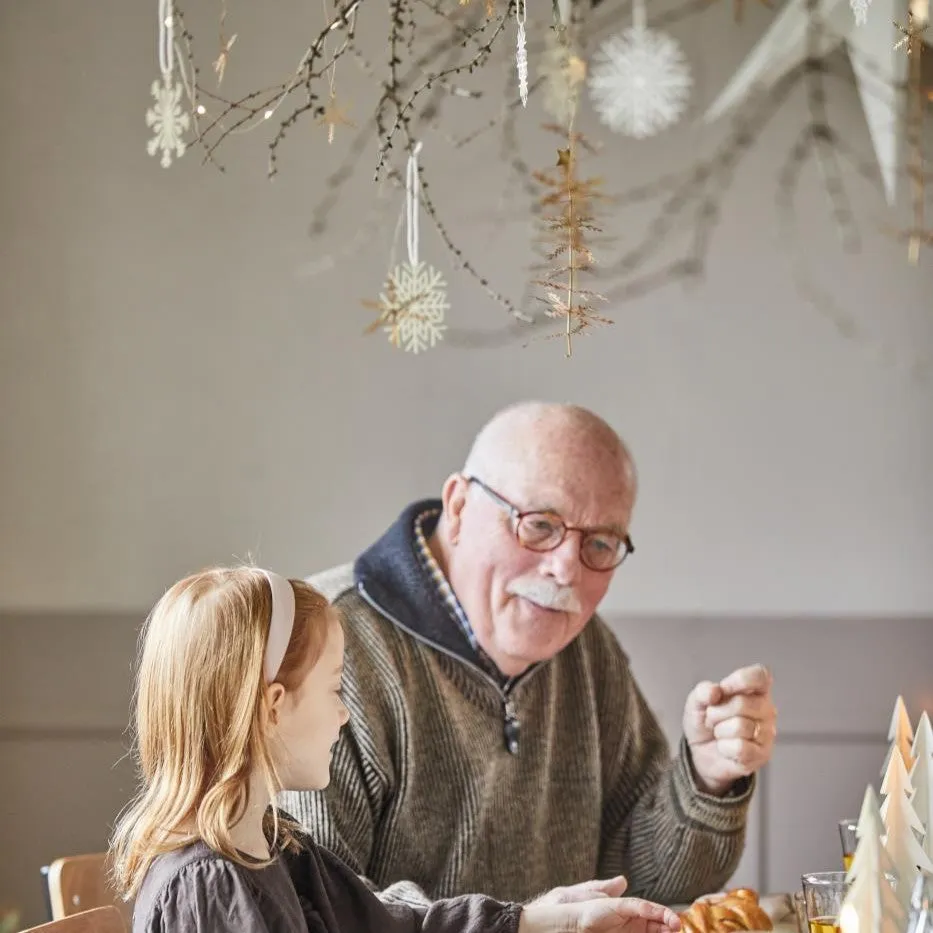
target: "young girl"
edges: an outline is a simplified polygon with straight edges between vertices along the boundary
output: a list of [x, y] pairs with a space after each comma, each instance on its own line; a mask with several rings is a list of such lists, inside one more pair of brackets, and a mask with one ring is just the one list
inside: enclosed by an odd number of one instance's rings
[[340, 695], [344, 639], [339, 621], [323, 596], [306, 584], [255, 568], [220, 569], [195, 574], [174, 585], [157, 603], [144, 629], [138, 676], [135, 719], [142, 787], [116, 826], [112, 847], [115, 880], [125, 896], [134, 898], [133, 933], [447, 933], [555, 933], [561, 931], [672, 933], [680, 928], [676, 914], [663, 907], [633, 898], [609, 898], [569, 904], [504, 904], [477, 894], [444, 900], [422, 909], [382, 902], [348, 867], [301, 832], [297, 825], [270, 805], [282, 789], [321, 789], [328, 785], [331, 750], [348, 715]]

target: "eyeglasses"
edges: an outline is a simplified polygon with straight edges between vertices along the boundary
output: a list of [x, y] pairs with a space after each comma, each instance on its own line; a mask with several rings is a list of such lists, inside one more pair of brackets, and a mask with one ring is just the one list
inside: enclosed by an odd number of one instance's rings
[[533, 511], [523, 512], [493, 489], [474, 476], [464, 476], [467, 482], [476, 485], [510, 515], [512, 531], [521, 546], [532, 551], [543, 552], [554, 550], [561, 545], [569, 531], [581, 531], [580, 561], [589, 569], [599, 572], [606, 572], [617, 568], [635, 550], [631, 538], [607, 529], [586, 529], [567, 525], [558, 514], [548, 511]]

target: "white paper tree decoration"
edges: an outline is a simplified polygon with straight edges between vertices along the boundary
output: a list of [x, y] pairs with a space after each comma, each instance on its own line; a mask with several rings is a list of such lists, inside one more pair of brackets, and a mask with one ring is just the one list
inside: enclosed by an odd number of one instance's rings
[[[878, 796], [873, 787], [869, 785], [866, 790], [856, 828], [856, 835], [858, 842], [847, 878], [850, 882], [860, 874], [864, 875], [866, 871], [876, 871], [879, 877], [894, 872], [894, 865], [889, 855], [883, 846], [883, 838], [886, 832]], [[878, 844], [877, 850], [872, 848], [873, 841]], [[867, 865], [864, 869], [861, 863], [867, 859]]]
[[885, 847], [891, 858], [897, 878], [897, 898], [906, 908], [919, 869], [933, 872], [933, 863], [921, 845], [915, 832], [922, 833], [923, 827], [912, 806], [910, 796], [914, 792], [899, 749], [896, 744], [891, 753], [890, 761], [882, 787], [882, 793], [888, 796], [879, 811], [886, 828]]
[[913, 809], [923, 826], [925, 833], [923, 845], [924, 851], [933, 861], [933, 730], [928, 713], [924, 712], [920, 717], [911, 750], [915, 760], [910, 773], [910, 781], [914, 788], [914, 795], [911, 801]]
[[904, 764], [909, 772], [913, 762], [912, 750], [913, 731], [903, 698], [898, 695], [890, 724], [887, 738], [891, 744], [881, 771], [882, 776], [886, 774], [891, 754], [891, 749], [895, 746], [899, 748]]
[[867, 787], [856, 831], [859, 840], [847, 878], [850, 886], [840, 912], [840, 927], [843, 933], [902, 933], [907, 913], [885, 875], [894, 869], [890, 857], [882, 843], [883, 825], [877, 796], [872, 786]]
[[646, 28], [645, 0], [634, 0], [633, 25], [620, 35], [608, 38], [593, 56], [589, 86], [592, 103], [600, 118], [611, 130], [638, 138], [654, 135], [677, 121], [685, 109], [692, 84], [692, 78], [684, 55], [678, 43], [667, 34]]
[[888, 812], [894, 800], [894, 805], [900, 805], [899, 801], [906, 800], [908, 805], [904, 810], [905, 817], [913, 829], [919, 832], [923, 832], [923, 826], [909, 802], [915, 790], [898, 748], [894, 748], [888, 760], [888, 767], [883, 780], [881, 790], [882, 795], [886, 797], [880, 808], [880, 812], [883, 822], [887, 827]]

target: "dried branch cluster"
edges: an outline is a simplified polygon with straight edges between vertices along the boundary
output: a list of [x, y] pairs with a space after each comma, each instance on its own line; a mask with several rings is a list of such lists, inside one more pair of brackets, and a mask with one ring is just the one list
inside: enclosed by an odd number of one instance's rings
[[[233, 100], [220, 94], [218, 82], [244, 44], [227, 37], [221, 20], [221, 48], [208, 82], [203, 81], [182, 9], [174, 8], [196, 139], [207, 161], [217, 165], [218, 150], [232, 135], [264, 121], [270, 125], [268, 173], [276, 175], [279, 148], [293, 126], [306, 117], [323, 124], [332, 136], [335, 124], [351, 125], [333, 96], [333, 68], [344, 57], [374, 76], [379, 86], [375, 103], [357, 122], [344, 164], [325, 184], [310, 226], [312, 238], [328, 238], [327, 250], [340, 250], [331, 237], [329, 216], [374, 138], [378, 141], [375, 175], [382, 187], [401, 185], [393, 154], [409, 152], [427, 126], [443, 132], [443, 117], [451, 98], [475, 100], [479, 129], [445, 136], [452, 146], [465, 146], [489, 132], [500, 132], [509, 185], [526, 198], [524, 210], [547, 207], [555, 266], [546, 277], [530, 283], [546, 289], [544, 315], [533, 313], [532, 294], [516, 303], [496, 289], [455, 242], [455, 228], [444, 222], [433, 199], [423, 164], [419, 166], [421, 204], [450, 255], [454, 269], [468, 273], [513, 319], [499, 339], [511, 340], [547, 317], [562, 316], [569, 354], [572, 336], [607, 320], [591, 312], [597, 296], [580, 287], [580, 277], [593, 271], [589, 240], [597, 185], [577, 177], [580, 140], [571, 135], [553, 172], [531, 172], [518, 145], [517, 120], [529, 114], [518, 105], [513, 67], [507, 70], [502, 95], [483, 106], [482, 94], [460, 83], [488, 64], [493, 51], [510, 32], [516, 0], [390, 0], [386, 54], [381, 68], [366, 61], [358, 48], [357, 31], [362, 16], [385, 16], [372, 0], [340, 0], [285, 80]], [[775, 195], [783, 221], [793, 223], [795, 193], [803, 167], [815, 159], [820, 169], [828, 205], [845, 250], [860, 249], [860, 232], [846, 187], [853, 177], [880, 188], [877, 168], [871, 160], [860, 158], [830, 120], [827, 87], [833, 81], [851, 82], [850, 70], [819, 54], [823, 24], [819, 0], [809, 0], [810, 54], [800, 67], [746, 105], [714, 152], [682, 170], [636, 187], [613, 199], [621, 212], [628, 205], [657, 205], [653, 218], [628, 234], [625, 250], [600, 256], [602, 291], [616, 305], [673, 283], [694, 281], [703, 275], [721, 204], [745, 155], [794, 91], [802, 85], [809, 114], [776, 180]], [[912, 219], [909, 229], [892, 231], [909, 243], [911, 259], [933, 238], [923, 224], [925, 169], [919, 140], [929, 88], [919, 87], [921, 30], [911, 21], [905, 27], [906, 51], [912, 55], [907, 113]], [[628, 22], [629, 7], [592, 0], [572, 0], [571, 19], [580, 47]], [[676, 7], [652, 15], [652, 26], [661, 29], [708, 9], [709, 0], [684, 0]], [[356, 251], [379, 224], [362, 223], [344, 253]], [[672, 260], [659, 258], [675, 237], [686, 244]], [[450, 332], [448, 342], [476, 343], [476, 334]], [[539, 75], [530, 93], [547, 89]]]

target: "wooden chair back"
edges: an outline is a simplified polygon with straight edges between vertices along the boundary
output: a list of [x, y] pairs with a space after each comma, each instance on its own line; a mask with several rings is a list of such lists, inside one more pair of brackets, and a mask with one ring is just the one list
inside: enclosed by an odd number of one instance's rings
[[112, 905], [90, 909], [77, 913], [31, 928], [22, 933], [127, 933], [127, 928], [122, 913], [117, 907]]
[[131, 918], [132, 907], [122, 900], [112, 887], [108, 878], [107, 853], [91, 853], [55, 859], [49, 866], [47, 874], [51, 920], [58, 920], [97, 908], [115, 906], [128, 924]]

